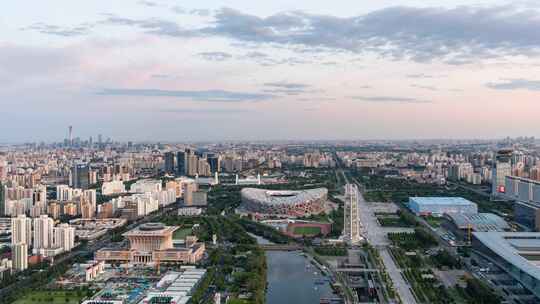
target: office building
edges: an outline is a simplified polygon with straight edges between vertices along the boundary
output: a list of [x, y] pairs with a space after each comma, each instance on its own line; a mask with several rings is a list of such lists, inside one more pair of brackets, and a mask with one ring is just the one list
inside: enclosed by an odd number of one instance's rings
[[207, 156], [207, 160], [210, 167], [211, 172], [213, 173], [220, 172], [220, 158], [218, 154], [208, 154]]
[[345, 184], [345, 193], [344, 216], [344, 227], [343, 231], [344, 241], [350, 244], [354, 245], [359, 243], [362, 239], [360, 229], [359, 206], [359, 193], [357, 185], [353, 184]]
[[164, 169], [165, 173], [172, 174], [174, 173], [174, 153], [172, 152], [166, 152], [164, 155]]
[[450, 213], [460, 213], [477, 214], [477, 204], [460, 197], [410, 197], [409, 200], [408, 206], [411, 211], [418, 215], [428, 215], [441, 216]]
[[198, 174], [198, 168], [199, 160], [198, 156], [193, 153], [187, 155], [187, 175], [190, 176], [194, 176]]
[[525, 202], [537, 203], [540, 204], [540, 182], [530, 179], [514, 176], [506, 176], [505, 179], [505, 196], [510, 199]]
[[514, 218], [516, 222], [528, 228], [536, 231], [540, 231], [540, 182], [530, 179], [514, 176], [507, 176], [505, 179], [505, 197], [509, 199], [515, 200], [514, 207]]
[[27, 244], [31, 244], [32, 238], [32, 219], [27, 217], [23, 213], [14, 218], [11, 218], [11, 229], [12, 231], [11, 236], [12, 240], [12, 244], [17, 244], [22, 243]]
[[506, 190], [505, 184], [505, 180], [506, 176], [512, 175], [512, 166], [511, 164], [512, 150], [500, 150], [496, 154], [492, 170], [492, 196], [496, 198], [501, 196], [505, 194]]
[[180, 151], [176, 153], [177, 157], [177, 175], [182, 176], [187, 174], [186, 158], [186, 154], [187, 155], [185, 151]]
[[90, 178], [89, 171], [90, 171], [88, 166], [84, 164], [77, 164], [72, 167], [71, 172], [71, 185], [73, 188], [88, 189], [90, 185]]
[[13, 255], [12, 259], [13, 267], [15, 270], [22, 271], [27, 269], [28, 267], [28, 245], [25, 243], [18, 243], [13, 245], [12, 249]]

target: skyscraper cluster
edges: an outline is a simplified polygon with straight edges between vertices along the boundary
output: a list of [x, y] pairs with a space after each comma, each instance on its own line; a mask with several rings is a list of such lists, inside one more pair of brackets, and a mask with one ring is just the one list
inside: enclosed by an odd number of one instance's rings
[[176, 164], [173, 162], [175, 161], [173, 152], [166, 152], [164, 155], [164, 171], [167, 173], [175, 173], [179, 176], [212, 176], [212, 173], [219, 172], [220, 170], [220, 159], [219, 155], [207, 153], [202, 154], [190, 149], [176, 152]]
[[46, 215], [42, 215], [37, 218], [32, 219], [23, 214], [11, 219], [13, 255], [13, 264], [16, 270], [23, 270], [27, 268], [28, 250], [31, 246], [33, 253], [45, 256], [54, 256], [63, 252], [67, 252], [72, 250], [75, 244], [75, 229], [68, 224], [61, 224], [55, 227], [53, 219]]

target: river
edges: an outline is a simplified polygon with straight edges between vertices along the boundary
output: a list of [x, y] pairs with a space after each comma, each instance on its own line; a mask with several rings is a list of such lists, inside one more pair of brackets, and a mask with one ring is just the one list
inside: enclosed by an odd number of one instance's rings
[[[334, 298], [336, 297], [326, 279], [317, 268], [304, 256], [299, 252], [273, 251], [266, 251], [267, 269], [267, 281], [266, 304], [283, 304], [287, 303], [302, 304], [315, 304], [319, 303], [321, 298]], [[267, 240], [253, 235], [260, 244], [271, 243]]]

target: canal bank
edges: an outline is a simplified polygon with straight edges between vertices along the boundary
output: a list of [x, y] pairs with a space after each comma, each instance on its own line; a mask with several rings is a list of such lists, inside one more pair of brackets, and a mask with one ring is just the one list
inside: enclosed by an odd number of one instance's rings
[[[300, 251], [266, 251], [267, 272], [267, 281], [266, 304], [281, 304], [285, 303], [308, 304], [320, 303], [321, 299], [337, 298], [330, 285], [330, 278], [326, 276]], [[251, 235], [257, 239], [258, 244], [272, 244], [268, 240], [254, 235]]]

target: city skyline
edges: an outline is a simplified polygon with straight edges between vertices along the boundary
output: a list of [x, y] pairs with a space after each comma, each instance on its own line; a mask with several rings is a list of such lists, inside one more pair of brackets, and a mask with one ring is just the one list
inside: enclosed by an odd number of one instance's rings
[[540, 37], [535, 29], [540, 25], [540, 6], [531, 1], [379, 1], [372, 3], [310, 1], [259, 3], [244, 1], [222, 2], [207, 0], [183, 4], [168, 0], [77, 3], [58, 0], [54, 4], [23, 1], [3, 5], [7, 14], [1, 18], [0, 77], [4, 84], [0, 91], [3, 119], [0, 125], [6, 132], [0, 136], [0, 142], [61, 141], [67, 137], [68, 126], [73, 126], [73, 136], [85, 139], [100, 133], [119, 141], [312, 140], [368, 139], [501, 138], [508, 136], [537, 136], [539, 106], [536, 99], [540, 90]]

